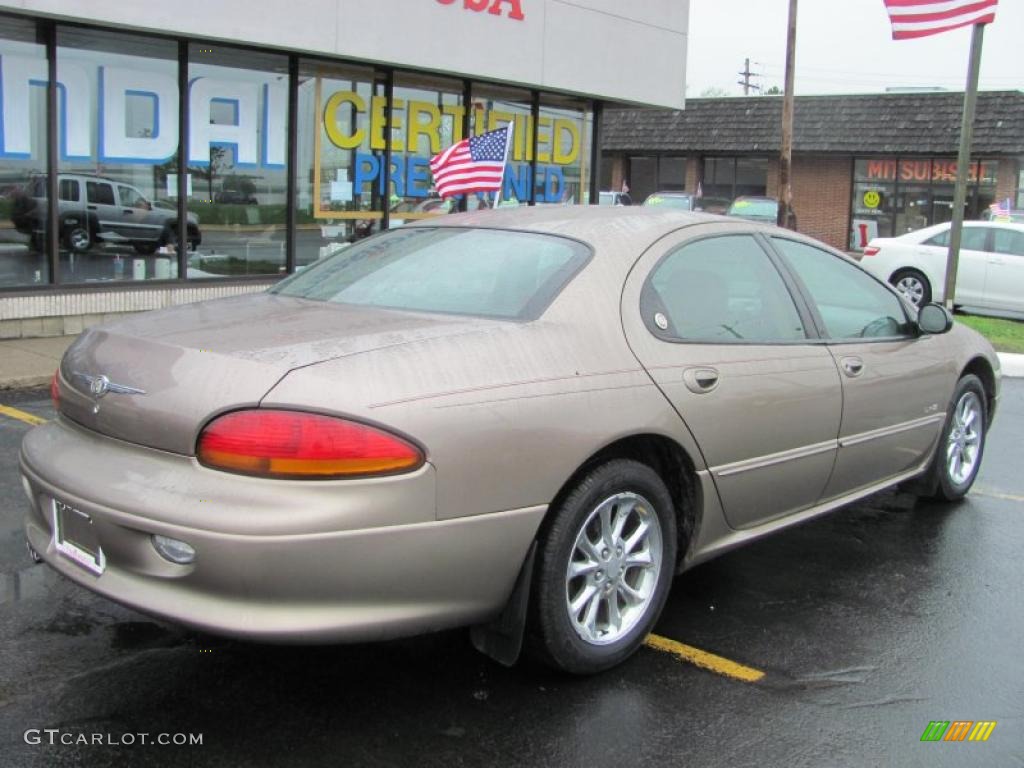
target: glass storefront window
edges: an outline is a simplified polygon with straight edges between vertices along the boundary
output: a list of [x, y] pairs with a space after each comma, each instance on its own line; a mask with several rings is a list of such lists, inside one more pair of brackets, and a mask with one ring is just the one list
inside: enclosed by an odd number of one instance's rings
[[46, 247], [47, 213], [46, 85], [49, 79], [45, 47], [37, 36], [35, 23], [18, 19], [0, 18], [0, 69], [3, 73], [2, 106], [4, 119], [0, 125], [0, 288], [48, 283], [50, 279]]
[[767, 186], [767, 158], [759, 157], [709, 157], [704, 159], [703, 192], [702, 204], [705, 211], [715, 213], [724, 213], [732, 200], [741, 195], [754, 196], [762, 196], [766, 194]]
[[658, 173], [658, 191], [685, 191], [686, 173], [686, 158], [675, 156], [661, 156], [659, 160]]
[[296, 268], [301, 268], [379, 230], [383, 216], [384, 127], [386, 110], [384, 81], [371, 69], [340, 67], [318, 61], [304, 60], [300, 62], [298, 93], [298, 164], [296, 170]]
[[[162, 37], [0, 16], [0, 93], [4, 109], [0, 129], [0, 287], [247, 276], [275, 276], [287, 270], [288, 220], [294, 219], [295, 262], [298, 269], [380, 229], [387, 218], [392, 227], [450, 210], [491, 205], [494, 195], [471, 195], [469, 200], [441, 201], [434, 190], [428, 160], [464, 137], [515, 124], [503, 190], [504, 205], [588, 203], [592, 172], [593, 106], [590, 100], [492, 84], [473, 84], [466, 104], [466, 79], [398, 71], [393, 74], [393, 104], [387, 104], [387, 73], [370, 67], [298, 58], [296, 136], [289, 135], [289, 55]], [[653, 185], [685, 187], [685, 158], [651, 157]], [[57, 109], [49, 113], [47, 82], [50, 64], [58, 66]], [[56, 125], [57, 163], [48, 169], [47, 130]], [[41, 29], [56, 32], [55, 62], [49, 60]], [[49, 221], [57, 221], [57, 242], [47, 243]], [[287, 168], [291, 151], [298, 158], [294, 168]], [[59, 265], [55, 275], [48, 272], [51, 258]], [[289, 172], [296, 196], [289, 200]], [[392, 167], [383, 168], [389, 147]]]
[[637, 204], [641, 204], [650, 195], [658, 191], [657, 158], [649, 156], [629, 156], [629, 170], [628, 179], [629, 193]]
[[[956, 158], [917, 158], [879, 157], [855, 159], [850, 242], [850, 249], [861, 251], [869, 240], [877, 236], [895, 236], [952, 219], [957, 165]], [[969, 171], [964, 214], [966, 219], [978, 219], [994, 200], [998, 162], [991, 160], [972, 161]]]
[[98, 282], [177, 278], [177, 208], [176, 191], [167, 181], [176, 177], [178, 126], [177, 46], [174, 42], [88, 29], [59, 27], [57, 54], [63, 116], [58, 122], [60, 154], [58, 182], [59, 264], [62, 282]]
[[[189, 72], [188, 203], [191, 252], [188, 261], [189, 278], [280, 274], [285, 268], [287, 188], [288, 107], [288, 56], [253, 52], [216, 44], [189, 43]], [[200, 234], [193, 235], [193, 225]]]
[[389, 226], [396, 227], [405, 222], [446, 213], [453, 207], [453, 201], [442, 200], [435, 190], [429, 164], [431, 157], [463, 139], [465, 109], [462, 102], [462, 82], [401, 73], [394, 76], [391, 116], [391, 186], [388, 197], [390, 215]]
[[[473, 136], [514, 124], [513, 140], [510, 148], [501, 197], [501, 203], [507, 206], [525, 204], [530, 200], [531, 170], [530, 162], [533, 155], [533, 128], [531, 114], [531, 94], [525, 90], [478, 85], [474, 85], [471, 90], [471, 132]], [[493, 193], [477, 193], [469, 196], [466, 205], [470, 211], [478, 207], [490, 207], [495, 197]], [[543, 171], [538, 167], [538, 178], [534, 180], [538, 188], [538, 202], [541, 201], [540, 190], [544, 180]]]
[[[542, 94], [539, 113], [536, 194], [536, 203], [578, 204], [589, 202], [590, 170], [592, 140], [592, 113], [586, 103], [580, 100], [551, 94]], [[637, 192], [631, 192], [634, 201], [638, 201]]]

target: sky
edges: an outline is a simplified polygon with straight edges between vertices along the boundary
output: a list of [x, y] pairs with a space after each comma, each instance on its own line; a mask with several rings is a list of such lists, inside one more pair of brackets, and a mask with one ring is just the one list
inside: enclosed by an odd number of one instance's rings
[[[893, 41], [883, 0], [801, 0], [798, 4], [795, 92], [799, 94], [884, 92], [890, 86], [936, 86], [960, 92], [965, 88], [970, 46], [970, 26], [917, 40]], [[751, 81], [767, 88], [784, 85], [788, 0], [691, 0], [686, 80], [688, 97], [697, 97], [710, 88], [723, 90], [729, 95], [743, 95], [739, 72], [744, 68], [744, 59], [751, 58], [750, 70], [762, 74]], [[980, 90], [1024, 90], [1024, 0], [1000, 0], [994, 24], [986, 25], [979, 85]]]

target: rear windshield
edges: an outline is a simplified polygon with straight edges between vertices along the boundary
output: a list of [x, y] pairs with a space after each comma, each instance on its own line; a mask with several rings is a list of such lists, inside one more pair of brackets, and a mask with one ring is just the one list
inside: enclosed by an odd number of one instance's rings
[[528, 321], [539, 316], [563, 287], [589, 259], [589, 249], [581, 243], [561, 237], [511, 231], [446, 227], [419, 227], [389, 231], [355, 244], [272, 287], [271, 293], [323, 301], [422, 312], [468, 315]]

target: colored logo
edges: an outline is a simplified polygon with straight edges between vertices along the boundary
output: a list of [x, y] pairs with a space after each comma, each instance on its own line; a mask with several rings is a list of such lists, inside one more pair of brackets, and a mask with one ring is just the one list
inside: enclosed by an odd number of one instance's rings
[[874, 190], [869, 190], [863, 194], [863, 201], [866, 208], [875, 209], [881, 204], [881, 196], [879, 192]]
[[921, 742], [950, 741], [962, 742], [967, 741], [976, 741], [983, 742], [989, 739], [997, 723], [996, 721], [930, 721], [920, 739]]

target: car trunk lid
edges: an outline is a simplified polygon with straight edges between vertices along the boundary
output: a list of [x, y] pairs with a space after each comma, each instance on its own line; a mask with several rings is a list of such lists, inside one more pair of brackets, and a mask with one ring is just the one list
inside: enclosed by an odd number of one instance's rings
[[[265, 394], [290, 371], [324, 361], [432, 338], [468, 332], [486, 321], [409, 313], [366, 307], [356, 307], [268, 294], [257, 294], [148, 313], [85, 332], [68, 351], [61, 365], [61, 412], [83, 426], [118, 439], [186, 455], [193, 455], [197, 437], [203, 425], [220, 412], [257, 406]], [[339, 383], [338, 409], [345, 410], [344, 383]]]

